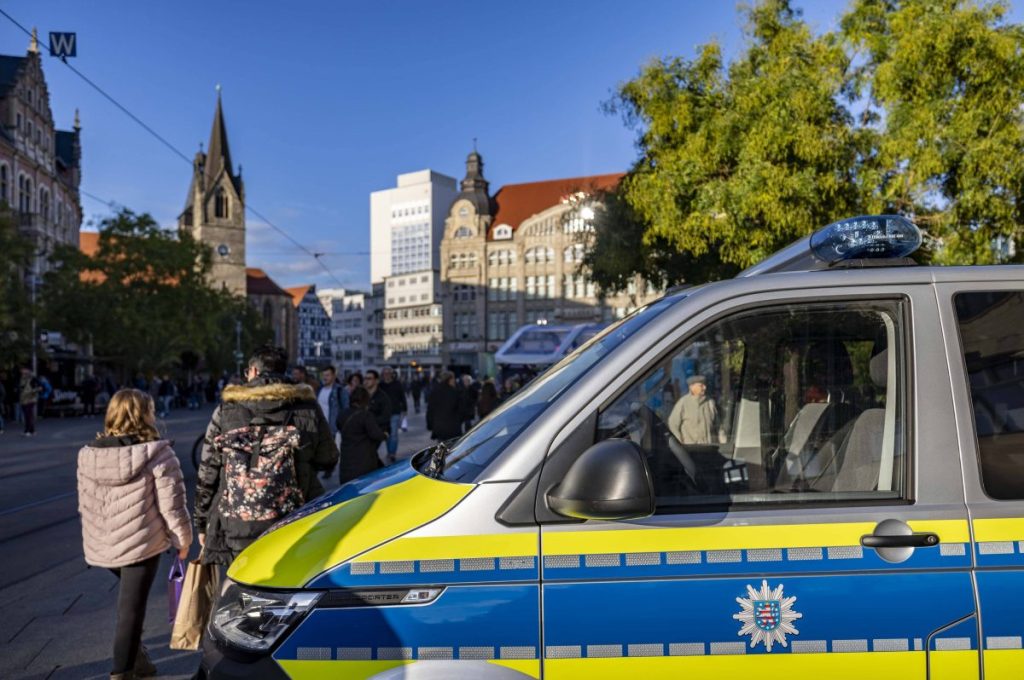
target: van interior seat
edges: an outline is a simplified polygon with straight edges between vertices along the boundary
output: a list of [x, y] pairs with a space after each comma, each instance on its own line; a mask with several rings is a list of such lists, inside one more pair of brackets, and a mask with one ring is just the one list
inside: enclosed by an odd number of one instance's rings
[[854, 391], [852, 361], [845, 345], [839, 340], [816, 342], [806, 352], [807, 381], [824, 390], [828, 401], [811, 401], [802, 406], [788, 427], [780, 446], [784, 458], [775, 485], [776, 489], [789, 489], [811, 479], [820, 480], [827, 474], [827, 468], [833, 456], [828, 454], [828, 442], [858, 415], [858, 409], [848, 400]]
[[[877, 488], [884, 445], [886, 408], [868, 408], [858, 415], [854, 421], [835, 436], [828, 448], [835, 451], [828, 463], [832, 473], [819, 478], [813, 486], [816, 490], [841, 492], [873, 490]], [[869, 363], [869, 374], [873, 385], [884, 393], [888, 377], [888, 352], [886, 348], [877, 349]]]

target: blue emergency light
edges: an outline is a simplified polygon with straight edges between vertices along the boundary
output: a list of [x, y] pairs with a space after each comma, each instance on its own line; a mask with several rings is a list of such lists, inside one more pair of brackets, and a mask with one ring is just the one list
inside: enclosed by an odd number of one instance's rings
[[906, 218], [896, 215], [872, 215], [854, 217], [832, 223], [770, 256], [761, 262], [741, 272], [738, 276], [743, 277], [769, 273], [818, 270], [857, 260], [882, 260], [899, 261], [916, 251], [923, 241], [919, 228]]

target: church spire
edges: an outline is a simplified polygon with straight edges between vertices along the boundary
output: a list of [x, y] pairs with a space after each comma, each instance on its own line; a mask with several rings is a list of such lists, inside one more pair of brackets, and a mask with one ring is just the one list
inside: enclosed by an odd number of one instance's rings
[[230, 179], [234, 183], [233, 167], [232, 165], [222, 107], [220, 87], [218, 84], [217, 89], [217, 103], [209, 141], [205, 165], [205, 187], [210, 188], [223, 168]]

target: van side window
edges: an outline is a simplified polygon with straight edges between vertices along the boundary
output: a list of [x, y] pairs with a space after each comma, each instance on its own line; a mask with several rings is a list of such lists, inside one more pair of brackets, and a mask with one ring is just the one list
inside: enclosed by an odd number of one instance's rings
[[792, 304], [745, 311], [712, 323], [668, 355], [599, 414], [597, 439], [630, 438], [645, 451], [654, 477], [658, 512], [695, 511], [721, 505], [840, 502], [904, 498], [905, 464], [903, 303], [895, 301]]
[[999, 500], [1024, 499], [1024, 291], [958, 293], [954, 300], [973, 409], [983, 485], [986, 495]]

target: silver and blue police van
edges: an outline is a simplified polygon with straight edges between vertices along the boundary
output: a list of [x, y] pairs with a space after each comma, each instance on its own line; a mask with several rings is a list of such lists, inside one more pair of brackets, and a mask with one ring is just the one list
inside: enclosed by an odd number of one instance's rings
[[203, 671], [211, 678], [493, 679], [714, 678], [1000, 679], [1024, 678], [1024, 266], [918, 267], [906, 258], [921, 242], [920, 232], [901, 216], [867, 216], [831, 224], [733, 279], [671, 293], [614, 324], [535, 379], [470, 432], [314, 500], [255, 542], [233, 564], [204, 642]]

